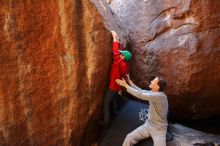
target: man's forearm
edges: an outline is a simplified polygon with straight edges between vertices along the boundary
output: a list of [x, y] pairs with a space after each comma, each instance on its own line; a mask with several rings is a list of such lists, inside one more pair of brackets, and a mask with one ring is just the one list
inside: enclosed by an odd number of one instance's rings
[[127, 89], [130, 87], [127, 83], [124, 87]]
[[126, 88], [128, 93], [129, 93], [138, 98], [144, 100], [149, 100], [150, 98], [149, 94], [147, 93], [143, 93], [142, 90], [139, 91], [134, 88], [130, 87], [132, 86], [127, 86]]
[[130, 84], [130, 86], [139, 91], [143, 90], [140, 88], [132, 82], [128, 83]]

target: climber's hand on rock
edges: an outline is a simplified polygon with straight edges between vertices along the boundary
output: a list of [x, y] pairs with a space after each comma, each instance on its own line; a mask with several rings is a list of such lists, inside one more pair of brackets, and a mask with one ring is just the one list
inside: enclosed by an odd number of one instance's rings
[[110, 4], [111, 4], [111, 1], [113, 0], [107, 0], [107, 3]]
[[119, 42], [119, 38], [117, 33], [115, 31], [111, 31], [114, 43], [115, 42]]

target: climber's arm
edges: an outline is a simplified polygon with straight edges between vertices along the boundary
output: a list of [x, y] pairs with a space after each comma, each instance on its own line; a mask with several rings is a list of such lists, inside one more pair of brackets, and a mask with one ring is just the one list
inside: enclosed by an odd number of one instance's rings
[[119, 44], [119, 39], [118, 35], [115, 31], [111, 31], [113, 39], [113, 42], [118, 42]]
[[111, 31], [113, 39], [113, 44], [112, 51], [114, 55], [113, 56], [114, 60], [118, 60], [116, 59], [118, 58], [120, 54], [119, 50], [121, 49], [121, 44], [120, 44], [118, 35], [115, 31]]

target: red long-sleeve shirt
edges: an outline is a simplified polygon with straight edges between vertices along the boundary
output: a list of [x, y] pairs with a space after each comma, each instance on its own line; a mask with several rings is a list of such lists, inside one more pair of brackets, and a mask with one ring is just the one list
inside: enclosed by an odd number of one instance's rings
[[113, 62], [111, 66], [110, 78], [109, 89], [110, 89], [116, 92], [120, 91], [121, 87], [114, 81], [117, 79], [121, 79], [123, 78], [121, 77], [126, 78], [126, 74], [127, 74], [129, 70], [129, 66], [128, 62], [127, 62], [124, 60], [120, 58], [120, 54], [119, 49], [121, 49], [120, 43], [116, 42], [113, 42], [113, 49], [112, 47], [113, 55]]

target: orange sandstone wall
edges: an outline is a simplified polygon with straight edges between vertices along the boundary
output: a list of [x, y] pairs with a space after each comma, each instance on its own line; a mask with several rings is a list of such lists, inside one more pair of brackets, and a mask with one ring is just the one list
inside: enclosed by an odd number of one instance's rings
[[[51, 0], [38, 0], [30, 1], [26, 0], [22, 1], [1, 0], [0, 5], [0, 145], [22, 146], [31, 145], [63, 145], [74, 145], [72, 146], [84, 145], [88, 146], [97, 134], [97, 122], [100, 117], [103, 97], [107, 82], [111, 58], [111, 46], [112, 38], [106, 27], [107, 25], [111, 29], [119, 30], [118, 26], [114, 26], [105, 22], [104, 15], [100, 15], [96, 7], [110, 10], [103, 1], [97, 1], [96, 4], [87, 0], [61, 0], [57, 1]], [[114, 18], [112, 15], [107, 17], [112, 17], [112, 22]]]

